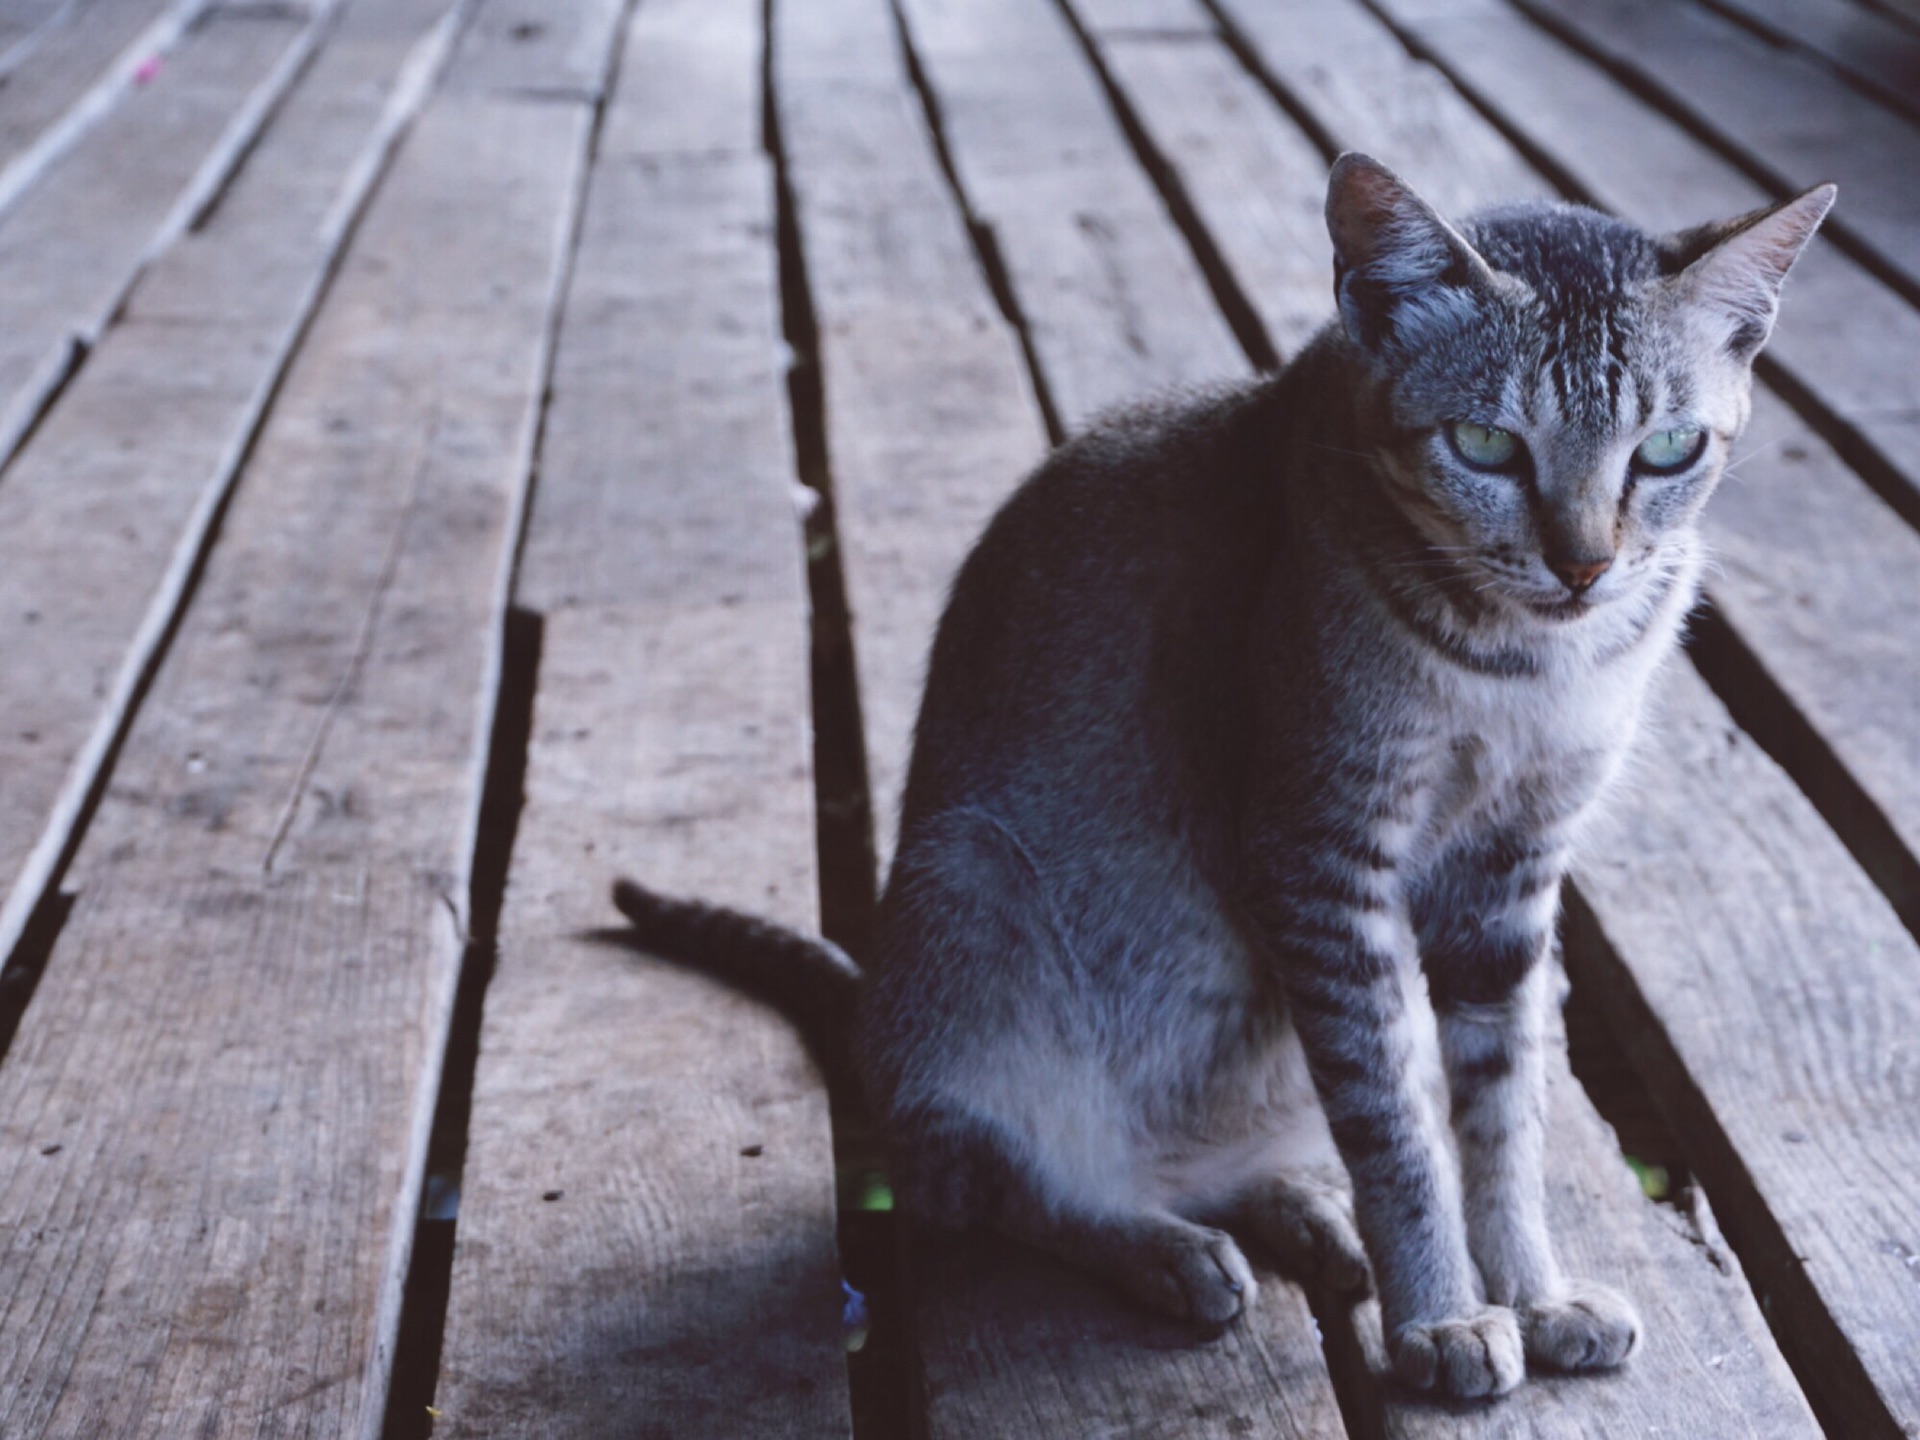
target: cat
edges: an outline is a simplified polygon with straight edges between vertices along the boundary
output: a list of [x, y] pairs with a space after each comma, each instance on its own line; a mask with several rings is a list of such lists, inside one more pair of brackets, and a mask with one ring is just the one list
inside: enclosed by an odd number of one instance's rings
[[1659, 239], [1588, 208], [1535, 202], [1480, 213], [1453, 227], [1376, 160], [1348, 153], [1332, 167], [1327, 205], [1338, 317], [1280, 374], [1132, 408], [1062, 445], [1003, 506], [960, 571], [934, 642], [892, 865], [865, 970], [834, 949], [621, 881], [615, 897], [645, 943], [774, 994], [850, 1054], [884, 1137], [901, 1206], [941, 1226], [987, 1225], [1088, 1269], [1155, 1309], [1218, 1329], [1246, 1310], [1256, 1284], [1229, 1225], [1272, 1252], [1284, 1270], [1346, 1295], [1376, 1289], [1393, 1372], [1412, 1388], [1458, 1399], [1509, 1392], [1528, 1366], [1585, 1371], [1620, 1365], [1641, 1331], [1626, 1298], [1559, 1270], [1543, 1216], [1543, 1070], [1559, 890], [1576, 838], [1623, 765], [1650, 682], [1697, 597], [1703, 553], [1695, 522], [1748, 415], [1751, 362], [1771, 330], [1784, 277], [1835, 199], [1832, 185], [1739, 218]]

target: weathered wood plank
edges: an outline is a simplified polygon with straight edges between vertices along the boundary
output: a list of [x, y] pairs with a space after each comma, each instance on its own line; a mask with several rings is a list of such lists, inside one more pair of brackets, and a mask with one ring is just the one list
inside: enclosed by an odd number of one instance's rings
[[0, 1257], [0, 1425], [10, 1436], [285, 1432], [377, 1436], [463, 934], [469, 859], [513, 535], [545, 379], [544, 352], [590, 128], [588, 106], [469, 96], [430, 107], [374, 203], [258, 446], [193, 604], [132, 732], [73, 871], [82, 894], [73, 929], [54, 951], [0, 1076], [0, 1227], [23, 1240]]
[[886, 0], [839, 0], [831, 6], [779, 5], [774, 57], [780, 126], [817, 324], [835, 509], [853, 625], [877, 854], [883, 869], [891, 851], [926, 656], [951, 577], [993, 510], [1046, 450], [1046, 436], [1017, 337], [994, 304], [900, 56], [898, 38]]
[[1058, 1262], [986, 1236], [959, 1238], [914, 1233], [910, 1247], [910, 1282], [922, 1299], [914, 1311], [926, 1435], [931, 1439], [1020, 1435], [1089, 1435], [1124, 1440], [1210, 1440], [1252, 1436], [1332, 1440], [1347, 1433], [1318, 1342], [1317, 1329], [1297, 1289], [1256, 1266], [1262, 1287], [1250, 1314], [1215, 1341], [1197, 1342], [1191, 1329], [1145, 1315], [1112, 1291]]
[[1273, 0], [1269, 3], [1220, 0], [1221, 12], [1266, 79], [1312, 117], [1334, 150], [1356, 149], [1375, 155], [1407, 178], [1443, 214], [1463, 213], [1489, 194], [1508, 199], [1551, 198], [1554, 193], [1520, 155], [1433, 66], [1408, 53], [1357, 0], [1320, 5], [1311, 0]]
[[[1209, 231], [1283, 359], [1297, 353], [1329, 318], [1332, 309], [1331, 252], [1324, 216], [1325, 156], [1275, 106], [1224, 47], [1214, 43], [1171, 43], [1138, 31], [1112, 30], [1091, 21], [1102, 33], [1107, 66], [1131, 101], [1148, 135], [1194, 197], [1241, 194], [1236, 204], [1209, 206], [1204, 217]], [[1174, 22], [1187, 7], [1154, 0], [1154, 18], [1162, 25]], [[1276, 176], [1291, 183], [1273, 185]], [[1111, 0], [1096, 10], [1110, 11]]]
[[[841, 0], [830, 6], [778, 6], [774, 66], [778, 109], [819, 331], [828, 443], [861, 678], [870, 765], [886, 854], [926, 648], [951, 572], [989, 511], [1039, 456], [1045, 437], [1015, 336], [994, 312], [904, 67], [886, 0]], [[1020, 1434], [1337, 1435], [1342, 1426], [1309, 1315], [1297, 1290], [1272, 1280], [1253, 1324], [1214, 1347], [1140, 1317], [1108, 1291], [1016, 1247], [984, 1239], [956, 1246], [917, 1235], [911, 1244], [913, 1327], [928, 1436]], [[1180, 243], [1165, 215], [1139, 211], [1160, 233], [1132, 237], [1146, 255], [1175, 253]], [[1032, 224], [1053, 224], [1033, 205], [1001, 233], [1014, 248]], [[1054, 334], [1071, 333], [1050, 305], [1039, 318]], [[1063, 47], [1051, 53], [1084, 69], [1085, 60]], [[1177, 323], [1170, 305], [1158, 324]]]
[[[1920, 169], [1920, 129], [1852, 90], [1826, 67], [1797, 52], [1772, 45], [1702, 7], [1627, 0], [1516, 0], [1524, 9], [1558, 25], [1660, 92], [1662, 103], [1720, 145], [1784, 196], [1821, 180], [1838, 180], [1846, 191], [1847, 203], [1830, 217], [1829, 226], [1902, 276], [1909, 287], [1920, 287], [1920, 189], [1911, 182]], [[1711, 54], [1713, 64], [1694, 64], [1696, 57]]]
[[[1920, 595], [1903, 579], [1920, 573], [1920, 536], [1850, 474], [1832, 448], [1771, 393], [1759, 389], [1737, 466], [1711, 504], [1705, 529], [1718, 562], [1708, 584], [1709, 598], [1791, 709], [1812, 730], [1813, 744], [1831, 753], [1874, 814], [1849, 823], [1849, 842], [1910, 927], [1920, 921], [1920, 743], [1912, 719], [1920, 709]], [[1804, 777], [1822, 763], [1816, 755], [1793, 761]], [[1822, 809], [1856, 803], [1818, 793]]]
[[447, 48], [446, 0], [360, 1], [290, 98], [209, 221], [159, 260], [0, 486], [0, 790], [0, 956], [10, 952], [73, 839], [73, 829], [160, 644], [253, 434], [320, 298], [351, 227]]
[[[1680, 228], [1766, 204], [1768, 193], [1728, 162], [1586, 60], [1497, 0], [1470, 0], [1438, 7], [1421, 0], [1385, 0], [1382, 6], [1427, 53], [1592, 201], [1655, 228]], [[1920, 314], [1827, 242], [1818, 241], [1793, 269], [1791, 299], [1760, 363], [1765, 375], [1777, 376], [1829, 418], [1823, 424], [1844, 435], [1850, 452], [1877, 455], [1904, 516], [1920, 525], [1920, 448], [1913, 419], [1920, 416], [1920, 375], [1911, 359], [1920, 353]]]
[[22, 23], [8, 34], [0, 58], [0, 211], [65, 149], [123, 98], [140, 67], [166, 54], [209, 0], [53, 0], [20, 17]]
[[1791, 784], [1734, 726], [1696, 678], [1682, 669], [1673, 674], [1661, 743], [1643, 757], [1613, 834], [1578, 867], [1578, 886], [1591, 905], [1574, 911], [1567, 957], [1603, 1004], [1683, 1142], [1806, 1387], [1823, 1407], [1832, 1433], [1863, 1437], [1912, 1436], [1920, 1426], [1920, 1287], [1915, 1284], [1920, 1208], [1907, 1178], [1920, 1171], [1920, 1071], [1912, 1038], [1920, 1024], [1920, 947]]
[[[1662, 1213], [1641, 1195], [1603, 1123], [1560, 1062], [1553, 1077], [1549, 1163], [1551, 1220], [1570, 1272], [1613, 1282], [1635, 1298], [1647, 1323], [1647, 1343], [1623, 1374], [1575, 1379], [1534, 1379], [1491, 1412], [1456, 1413], [1383, 1395], [1378, 1423], [1390, 1435], [1612, 1436], [1674, 1421], [1674, 1395], [1699, 1393], [1740, 1401], [1734, 1412], [1768, 1416], [1752, 1434], [1809, 1435], [1819, 1433], [1744, 1284], [1672, 1233]], [[1273, 164], [1290, 152], [1271, 140], [1237, 166], [1216, 168], [1198, 116], [1226, 124], [1253, 115], [1260, 130], [1289, 126], [1243, 75], [1237, 80], [1200, 46], [1123, 32], [1103, 41], [1112, 72], [1122, 80], [1149, 136], [1177, 170], [1200, 218], [1229, 258], [1245, 246], [1232, 238], [1246, 225], [1238, 210], [1263, 216], [1278, 206], [1303, 215], [1325, 195], [1324, 168]], [[1406, 127], [1427, 164], [1440, 174], [1468, 174], [1466, 162], [1450, 163], [1443, 142], [1452, 106], [1431, 70], [1408, 71], [1385, 46], [1370, 52], [1361, 26], [1336, 24], [1327, 43], [1355, 55], [1359, 68], [1390, 87], [1376, 101], [1345, 91], [1324, 117], [1329, 130], [1364, 119], [1385, 139], [1403, 136], [1392, 97], [1425, 92]], [[1302, 264], [1280, 292], [1263, 283], [1245, 286], [1267, 313], [1303, 312], [1317, 304], [1330, 315], [1331, 250], [1322, 227], [1316, 273]], [[1287, 63], [1306, 76], [1318, 67], [1311, 40], [1294, 44]], [[1374, 1372], [1385, 1363], [1370, 1313], [1359, 1328]], [[1453, 181], [1456, 201], [1465, 208], [1488, 197], [1467, 193], [1465, 179]], [[1186, 0], [1161, 0], [1164, 17], [1172, 23]], [[1290, 153], [1307, 142], [1296, 134]]]
[[[1135, 159], [1072, 33], [1049, 0], [907, 0], [901, 7], [914, 53], [936, 97], [945, 137], [969, 212], [995, 239], [1044, 373], [1054, 411], [1068, 429], [1081, 428], [1101, 406], [1179, 383], [1203, 382], [1242, 370], [1245, 359], [1213, 302], [1198, 266]], [[1092, 368], [1080, 357], [1100, 354]]]
[[755, 910], [807, 931], [819, 924], [810, 755], [807, 606], [780, 338], [771, 167], [738, 115], [710, 106], [706, 86], [759, 90], [758, 0], [647, 0], [635, 17], [601, 139], [567, 306], [518, 597], [545, 616], [539, 685], [521, 820], [481, 1039], [434, 1433], [469, 1437], [846, 1436], [849, 1425], [825, 1092], [787, 1021], [720, 984], [580, 936], [608, 919], [607, 882], [616, 873]]
[[267, 113], [267, 102], [296, 78], [289, 59], [308, 28], [295, 11], [254, 13], [220, 12], [184, 36], [154, 80], [131, 91], [0, 219], [0, 463], [5, 463], [87, 346], [93, 344], [154, 252], [175, 238], [243, 156], [246, 145]]
[[1920, 75], [1920, 34], [1851, 0], [1712, 0], [1714, 7], [1750, 25], [1774, 39], [1816, 54], [1883, 103], [1900, 110], [1912, 118], [1920, 117], [1920, 96], [1913, 91], [1914, 76]]
[[461, 89], [510, 91], [530, 95], [597, 100], [604, 95], [607, 77], [606, 58], [633, 0], [569, 0], [557, 6], [550, 0], [495, 0], [479, 9], [465, 36], [448, 84]]

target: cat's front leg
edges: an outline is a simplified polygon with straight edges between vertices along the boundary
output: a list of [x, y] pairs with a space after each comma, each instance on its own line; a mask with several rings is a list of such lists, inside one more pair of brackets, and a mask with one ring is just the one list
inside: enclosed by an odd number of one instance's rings
[[1562, 1276], [1546, 1225], [1544, 1184], [1545, 1106], [1544, 1050], [1553, 971], [1547, 964], [1560, 870], [1537, 855], [1529, 872], [1530, 846], [1507, 846], [1516, 866], [1504, 873], [1482, 871], [1451, 886], [1447, 912], [1420, 914], [1421, 947], [1439, 1027], [1461, 1170], [1468, 1242], [1489, 1299], [1513, 1308], [1520, 1317], [1528, 1361], [1555, 1370], [1610, 1369], [1622, 1362], [1638, 1342], [1639, 1322], [1629, 1302], [1607, 1287]]
[[1389, 1349], [1398, 1377], [1416, 1388], [1462, 1399], [1502, 1394], [1518, 1384], [1524, 1373], [1523, 1348], [1514, 1312], [1485, 1302], [1468, 1250], [1457, 1174], [1446, 1136], [1432, 1014], [1418, 988], [1414, 931], [1395, 889], [1392, 859], [1348, 838], [1319, 834], [1288, 846], [1285, 855], [1266, 849], [1272, 886], [1255, 906], [1281, 961], [1292, 1012], [1331, 1131], [1353, 1183], [1355, 1217], [1373, 1267]]

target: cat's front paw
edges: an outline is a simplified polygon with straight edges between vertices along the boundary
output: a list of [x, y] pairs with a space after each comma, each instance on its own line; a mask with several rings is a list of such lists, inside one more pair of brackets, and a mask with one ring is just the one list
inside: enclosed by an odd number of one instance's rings
[[1535, 1364], [1559, 1371], [1605, 1370], [1619, 1366], [1638, 1344], [1641, 1323], [1629, 1302], [1617, 1292], [1592, 1282], [1572, 1282], [1552, 1301], [1524, 1306], [1519, 1315], [1527, 1360]]
[[1400, 1327], [1388, 1342], [1396, 1377], [1410, 1387], [1445, 1398], [1462, 1399], [1489, 1398], [1510, 1392], [1524, 1376], [1525, 1359], [1519, 1323], [1513, 1311], [1493, 1305], [1470, 1316]]

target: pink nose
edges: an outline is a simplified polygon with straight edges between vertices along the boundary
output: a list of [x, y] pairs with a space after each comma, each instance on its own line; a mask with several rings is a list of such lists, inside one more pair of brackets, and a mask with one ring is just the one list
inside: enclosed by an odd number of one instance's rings
[[1549, 566], [1575, 596], [1583, 594], [1610, 568], [1611, 557], [1595, 561], [1581, 562], [1566, 560], [1549, 560]]

